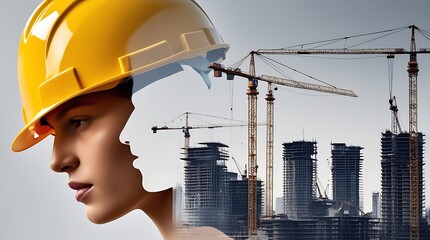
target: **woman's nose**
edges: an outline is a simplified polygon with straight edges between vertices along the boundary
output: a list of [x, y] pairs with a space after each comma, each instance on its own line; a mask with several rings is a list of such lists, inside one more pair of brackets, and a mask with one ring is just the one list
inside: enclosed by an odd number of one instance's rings
[[60, 144], [59, 145], [57, 141], [55, 141], [50, 166], [53, 171], [58, 172], [69, 172], [78, 167], [79, 165], [79, 160], [75, 153], [71, 150], [71, 146], [64, 145]]

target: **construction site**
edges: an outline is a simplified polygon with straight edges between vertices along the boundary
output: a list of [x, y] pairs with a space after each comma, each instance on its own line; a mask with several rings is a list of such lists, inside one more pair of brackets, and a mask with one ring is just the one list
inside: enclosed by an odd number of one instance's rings
[[[429, 33], [413, 25], [405, 28], [388, 30], [364, 35], [381, 34], [388, 36], [390, 31], [397, 32], [406, 29], [410, 30], [410, 49], [398, 48], [322, 48], [316, 46], [326, 46], [324, 41], [308, 44], [299, 44], [300, 48], [264, 49], [254, 50], [231, 67], [226, 67], [215, 63], [211, 65], [215, 78], [226, 78], [231, 81], [247, 80], [248, 122], [238, 124], [217, 124], [193, 126], [189, 121], [190, 112], [184, 113], [185, 125], [176, 127], [164, 126], [151, 128], [155, 134], [158, 130], [181, 129], [184, 134], [183, 160], [184, 166], [182, 206], [175, 206], [175, 209], [182, 209], [181, 219], [175, 219], [183, 227], [213, 226], [235, 239], [358, 239], [430, 239], [430, 224], [425, 213], [424, 155], [425, 135], [418, 131], [417, 96], [418, 63], [417, 55], [430, 53], [429, 49], [416, 49], [415, 34], [418, 32], [430, 37]], [[380, 131], [380, 156], [373, 156], [380, 161], [381, 192], [374, 193], [374, 208], [371, 213], [363, 211], [363, 163], [364, 159], [362, 151], [366, 147], [340, 142], [331, 142], [331, 157], [330, 161], [331, 179], [331, 189], [324, 188], [318, 176], [318, 141], [295, 140], [279, 143], [274, 142], [275, 127], [274, 94], [279, 86], [294, 88], [350, 97], [357, 97], [356, 93], [351, 90], [339, 88], [321, 81], [322, 85], [292, 80], [284, 76], [256, 75], [256, 57], [281, 72], [274, 64], [279, 64], [296, 72], [298, 71], [268, 57], [271, 55], [361, 55], [383, 55], [390, 62], [397, 55], [409, 55], [407, 74], [409, 83], [408, 130], [403, 130], [399, 119], [397, 102], [392, 90], [392, 77], [390, 73], [389, 110], [391, 125], [389, 130]], [[215, 141], [203, 141], [197, 146], [190, 146], [190, 130], [194, 129], [230, 127], [240, 126], [247, 128], [247, 160], [244, 170], [228, 152], [229, 145]], [[273, 204], [274, 180], [273, 173], [274, 161], [282, 161], [282, 212], [275, 212]], [[257, 101], [259, 82], [267, 83], [265, 124], [257, 122]], [[257, 130], [260, 126], [265, 128], [265, 160], [257, 159]], [[282, 157], [275, 157], [274, 146], [282, 144]], [[249, 58], [249, 72], [242, 71], [240, 65]], [[226, 165], [228, 161], [233, 161], [238, 171], [229, 170]], [[257, 171], [260, 165], [266, 166], [264, 174]], [[340, 38], [328, 40], [330, 42], [343, 40]], [[314, 80], [318, 79], [300, 72]], [[326, 193], [331, 190], [331, 197]]]

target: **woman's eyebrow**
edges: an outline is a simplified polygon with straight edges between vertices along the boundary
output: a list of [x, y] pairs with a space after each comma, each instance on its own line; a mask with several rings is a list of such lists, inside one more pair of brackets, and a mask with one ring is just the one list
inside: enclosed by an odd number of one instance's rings
[[67, 102], [63, 107], [62, 105], [58, 112], [58, 113], [55, 114], [54, 118], [58, 120], [58, 119], [62, 119], [64, 117], [71, 111], [77, 108], [83, 107], [92, 106], [96, 105], [96, 101], [95, 103], [94, 99], [87, 99], [79, 98], [77, 99], [73, 99], [69, 102]]

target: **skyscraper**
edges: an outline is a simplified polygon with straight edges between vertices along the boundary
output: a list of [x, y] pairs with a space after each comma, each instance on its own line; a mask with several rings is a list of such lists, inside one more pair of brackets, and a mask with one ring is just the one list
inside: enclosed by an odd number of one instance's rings
[[283, 143], [283, 174], [284, 178], [283, 185], [283, 189], [284, 211], [288, 218], [293, 220], [302, 219], [309, 219], [312, 215], [311, 208], [312, 210], [312, 201], [315, 197], [316, 171], [316, 165], [317, 143], [308, 141], [295, 141], [291, 143]]
[[182, 158], [185, 162], [184, 179], [185, 191], [184, 222], [189, 226], [195, 227], [202, 226], [209, 226], [214, 227], [224, 232], [228, 232], [230, 206], [231, 202], [227, 189], [227, 183], [228, 179], [227, 168], [225, 164], [229, 157], [227, 150], [228, 146], [221, 143], [207, 142], [209, 143], [200, 143], [199, 147], [189, 148], [186, 156]]
[[[228, 184], [228, 190], [230, 197], [231, 201], [230, 222], [229, 235], [235, 239], [248, 239], [248, 179], [244, 175], [241, 179], [237, 179], [237, 174], [235, 174], [236, 177], [229, 179]], [[263, 183], [261, 180], [257, 180], [257, 219], [260, 219], [262, 214], [262, 207]], [[259, 226], [259, 221], [257, 221], [257, 226]]]
[[[360, 152], [362, 148], [356, 146], [350, 147], [343, 144], [332, 144], [333, 170], [333, 182], [337, 182], [337, 196], [341, 207], [332, 208], [334, 202], [322, 193], [316, 194], [317, 187], [316, 182], [317, 175], [316, 162], [317, 147], [316, 142], [299, 141], [283, 144], [284, 176], [283, 186], [284, 190], [283, 198], [286, 215], [277, 215], [261, 219], [262, 229], [268, 238], [273, 240], [304, 239], [325, 239], [329, 240], [360, 239], [379, 239], [378, 221], [366, 215], [359, 216], [359, 207], [362, 157]], [[345, 190], [349, 185], [351, 192]]]
[[[401, 133], [397, 134], [387, 131], [381, 136], [381, 155], [382, 193], [382, 209], [383, 239], [409, 239], [410, 235], [410, 224], [409, 226], [410, 208], [409, 155], [409, 133]], [[419, 194], [418, 195], [419, 199], [420, 227], [420, 239], [430, 239], [426, 222], [422, 213], [424, 212], [423, 167], [423, 147], [424, 143], [423, 134], [419, 132], [418, 139]]]
[[173, 189], [173, 210], [175, 222], [176, 224], [180, 225], [182, 224], [182, 220], [183, 198], [183, 193], [182, 186], [178, 183]]
[[381, 218], [381, 196], [380, 192], [373, 192], [372, 195], [372, 217], [377, 218]]
[[354, 216], [358, 216], [361, 208], [360, 199], [361, 195], [362, 165], [363, 160], [361, 152], [363, 148], [359, 146], [348, 146], [344, 143], [332, 143], [331, 155], [332, 159], [332, 169], [333, 199], [337, 208], [342, 208], [342, 214], [346, 214]]
[[284, 214], [283, 202], [282, 197], [278, 197], [276, 198], [275, 207], [275, 213], [276, 215], [280, 214]]

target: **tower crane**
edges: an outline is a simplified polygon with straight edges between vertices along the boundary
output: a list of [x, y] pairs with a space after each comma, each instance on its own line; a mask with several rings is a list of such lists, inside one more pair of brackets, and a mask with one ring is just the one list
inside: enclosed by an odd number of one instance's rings
[[[246, 179], [247, 171], [246, 169], [243, 172], [239, 165], [236, 159], [233, 156], [231, 157], [235, 164], [237, 169], [238, 169], [240, 175], [242, 179]], [[246, 168], [246, 166], [244, 167]]]
[[397, 97], [394, 96], [390, 97], [389, 101], [391, 113], [391, 130], [392, 132], [397, 134], [402, 132], [402, 130], [398, 116], [398, 109], [397, 105], [396, 98]]
[[[248, 181], [248, 228], [249, 240], [256, 234], [257, 219], [257, 194], [256, 190], [257, 174], [257, 130], [256, 126], [257, 120], [257, 95], [259, 94], [257, 89], [259, 80], [269, 83], [267, 99], [268, 103], [268, 121], [267, 126], [269, 135], [266, 140], [266, 150], [268, 153], [267, 166], [269, 174], [266, 180], [266, 188], [268, 192], [265, 199], [273, 199], [272, 193], [273, 179], [272, 171], [273, 165], [273, 104], [274, 98], [271, 89], [271, 84], [275, 84], [290, 87], [329, 93], [353, 97], [357, 97], [356, 93], [350, 90], [302, 82], [266, 75], [256, 76], [255, 71], [254, 53], [251, 51], [249, 73], [246, 73], [237, 68], [226, 68], [222, 65], [217, 63], [213, 63], [209, 66], [214, 70], [214, 77], [221, 77], [223, 72], [227, 74], [227, 79], [231, 80], [235, 76], [239, 76], [248, 79], [248, 88], [247, 92], [248, 98]], [[271, 200], [270, 203], [266, 200], [266, 204], [268, 204], [269, 208], [266, 207], [266, 214], [271, 214], [273, 209]]]
[[430, 49], [421, 49], [417, 51], [415, 39], [415, 32], [418, 28], [414, 25], [408, 26], [411, 30], [410, 50], [408, 51], [403, 48], [382, 48], [360, 49], [350, 49], [346, 48], [336, 49], [288, 49], [284, 48], [278, 49], [260, 49], [253, 52], [256, 54], [272, 55], [295, 54], [347, 54], [351, 55], [358, 54], [385, 54], [390, 55], [405, 54], [409, 54], [409, 59], [407, 72], [409, 77], [409, 138], [410, 188], [410, 240], [419, 240], [419, 215], [421, 211], [419, 208], [419, 182], [418, 159], [418, 138], [417, 115], [417, 81], [418, 69], [417, 54], [430, 54]]
[[[190, 146], [190, 130], [193, 129], [212, 129], [226, 127], [243, 127], [249, 125], [245, 123], [235, 124], [218, 124], [200, 125], [190, 126], [189, 123], [189, 116], [193, 113], [189, 112], [185, 112], [185, 113], [179, 116], [178, 118], [184, 115], [185, 115], [185, 125], [180, 127], [170, 127], [164, 126], [160, 127], [156, 126], [150, 127], [154, 134], [161, 130], [182, 130], [184, 134], [184, 154], [186, 158], [188, 155], [188, 150]], [[257, 123], [257, 125], [264, 125], [261, 123]]]
[[393, 72], [394, 68], [393, 67], [393, 63], [394, 55], [390, 54], [386, 56], [388, 60], [389, 80], [389, 96], [390, 94], [389, 103], [390, 107], [389, 108], [391, 112], [391, 132], [396, 133], [394, 134], [401, 133], [402, 131], [398, 115], [398, 108], [396, 98], [392, 93], [393, 81]]

